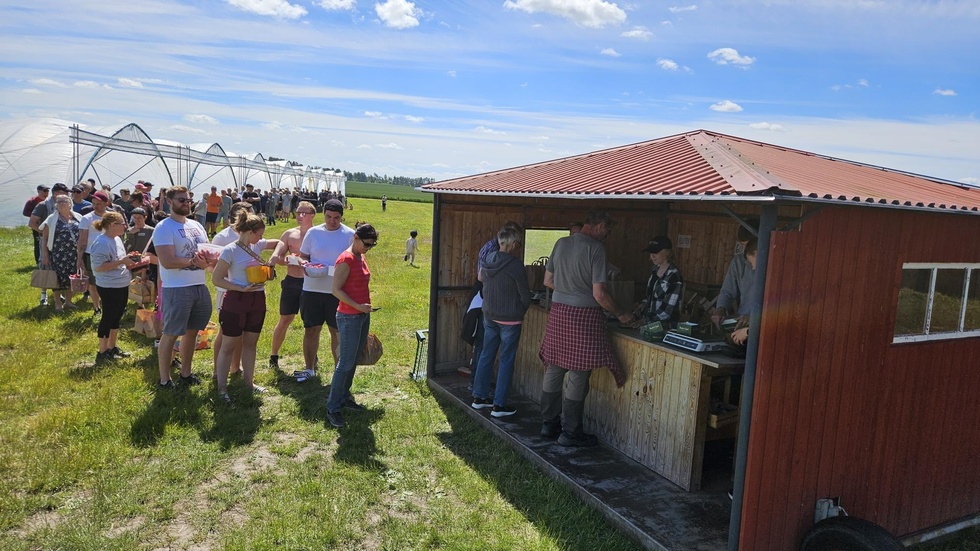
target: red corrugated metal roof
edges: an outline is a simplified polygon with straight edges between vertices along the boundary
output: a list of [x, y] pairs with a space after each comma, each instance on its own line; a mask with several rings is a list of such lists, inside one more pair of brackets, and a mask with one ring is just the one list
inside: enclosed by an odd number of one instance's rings
[[626, 196], [655, 199], [667, 196], [695, 199], [721, 196], [728, 200], [739, 198], [761, 201], [792, 197], [805, 200], [859, 203], [902, 208], [926, 208], [980, 213], [980, 189], [956, 183], [863, 164], [706, 131], [693, 132], [541, 163], [448, 180], [422, 186], [422, 190], [439, 193], [588, 197]]

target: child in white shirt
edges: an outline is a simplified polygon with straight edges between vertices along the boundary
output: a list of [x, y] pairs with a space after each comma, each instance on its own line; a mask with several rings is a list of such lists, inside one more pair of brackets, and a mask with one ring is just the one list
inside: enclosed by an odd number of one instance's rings
[[417, 241], [418, 231], [413, 229], [410, 233], [410, 238], [406, 240], [406, 252], [404, 260], [409, 262], [411, 266], [415, 267], [414, 261], [418, 250], [418, 245]]

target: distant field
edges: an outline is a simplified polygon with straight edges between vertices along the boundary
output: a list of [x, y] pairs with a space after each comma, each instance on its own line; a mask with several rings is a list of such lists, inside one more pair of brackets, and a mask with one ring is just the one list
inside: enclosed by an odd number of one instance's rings
[[347, 196], [357, 198], [359, 197], [380, 199], [382, 195], [387, 195], [388, 199], [393, 200], [432, 203], [432, 194], [421, 192], [412, 187], [406, 186], [387, 184], [347, 181], [346, 186]]

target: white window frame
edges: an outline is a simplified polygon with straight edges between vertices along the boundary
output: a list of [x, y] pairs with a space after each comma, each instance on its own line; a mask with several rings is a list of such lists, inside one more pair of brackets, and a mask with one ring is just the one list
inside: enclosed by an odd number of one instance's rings
[[[977, 279], [980, 283], [980, 263], [903, 263], [902, 270], [930, 270], [931, 273], [923, 329], [923, 333], [911, 335], [893, 335], [893, 344], [957, 339], [980, 336], [980, 329], [964, 331], [966, 310], [971, 279]], [[945, 270], [948, 269], [965, 269], [964, 285], [958, 326], [957, 330], [934, 333], [930, 333], [932, 311], [935, 295], [935, 287], [938, 270]]]

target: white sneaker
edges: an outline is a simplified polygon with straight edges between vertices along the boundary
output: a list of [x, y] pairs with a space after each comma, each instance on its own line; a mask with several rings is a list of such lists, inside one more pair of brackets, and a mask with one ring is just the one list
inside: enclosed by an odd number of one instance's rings
[[293, 376], [296, 378], [297, 382], [302, 382], [308, 379], [316, 376], [315, 370], [310, 369], [300, 370], [294, 371]]

